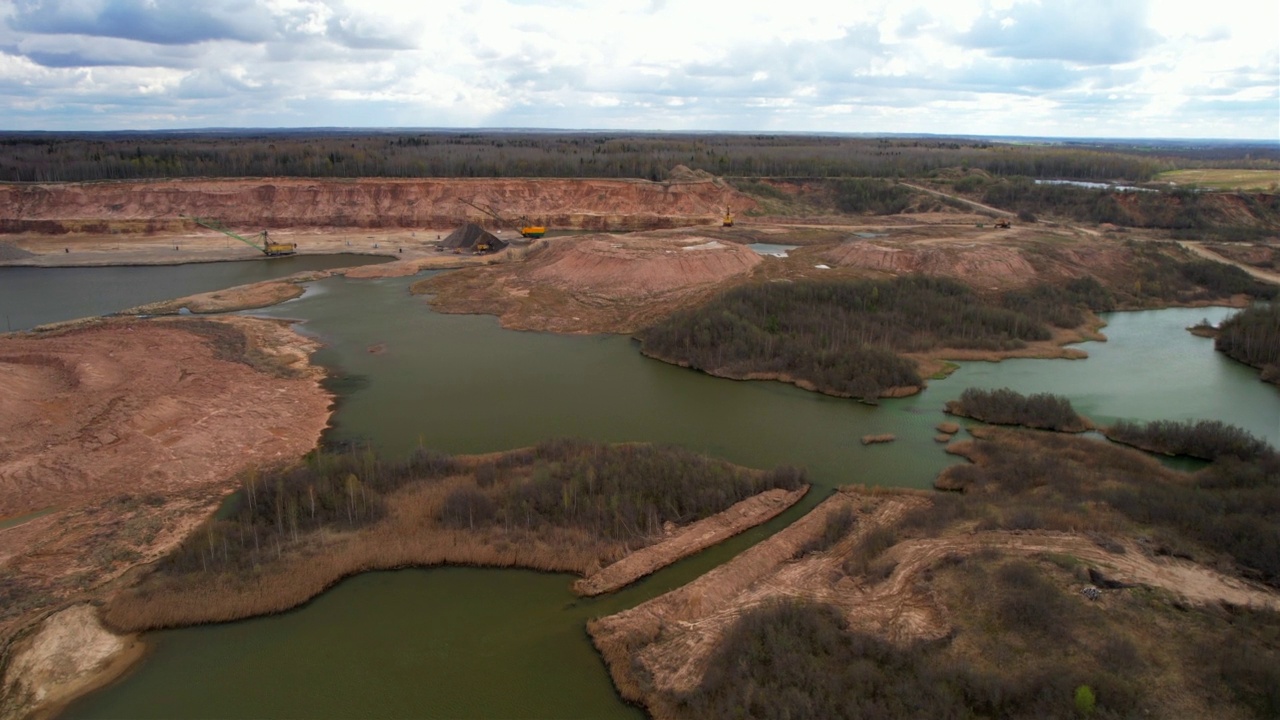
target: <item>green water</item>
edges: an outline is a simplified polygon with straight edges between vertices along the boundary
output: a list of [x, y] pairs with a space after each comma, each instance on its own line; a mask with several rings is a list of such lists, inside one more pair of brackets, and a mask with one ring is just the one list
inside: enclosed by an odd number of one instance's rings
[[[412, 279], [357, 281], [334, 278], [314, 284], [305, 297], [263, 313], [306, 320], [302, 329], [326, 341], [317, 360], [341, 372], [343, 393], [329, 440], [365, 440], [394, 455], [420, 443], [451, 452], [483, 452], [527, 445], [552, 435], [575, 435], [607, 441], [640, 440], [677, 443], [758, 468], [787, 462], [807, 466], [817, 487], [798, 509], [607, 598], [579, 601], [569, 592], [570, 576], [519, 571], [449, 568], [368, 574], [347, 580], [303, 608], [277, 617], [151, 634], [152, 656], [127, 678], [71, 707], [66, 717], [637, 717], [638, 712], [619, 701], [583, 630], [587, 619], [628, 607], [691, 580], [792, 521], [836, 485], [848, 483], [925, 487], [951, 459], [932, 438], [943, 404], [971, 384], [1064, 393], [1096, 419], [1216, 418], [1234, 422], [1280, 445], [1280, 392], [1182, 329], [1203, 317], [1217, 321], [1227, 310], [1175, 310], [1110, 316], [1109, 344], [1089, 343], [1087, 361], [1020, 361], [967, 365], [920, 395], [871, 407], [809, 393], [778, 383], [747, 383], [718, 379], [643, 358], [628, 338], [563, 336], [504, 331], [492, 317], [439, 315], [405, 292]], [[896, 443], [863, 447], [862, 434], [895, 432]], [[367, 352], [375, 344], [386, 344], [385, 353]]]
[[343, 254], [339, 255], [308, 255], [241, 261], [155, 266], [41, 268], [37, 267], [0, 267], [0, 332], [25, 330], [44, 324], [107, 314], [153, 302], [278, 278], [302, 271], [322, 270], [387, 262], [390, 258], [364, 255]]

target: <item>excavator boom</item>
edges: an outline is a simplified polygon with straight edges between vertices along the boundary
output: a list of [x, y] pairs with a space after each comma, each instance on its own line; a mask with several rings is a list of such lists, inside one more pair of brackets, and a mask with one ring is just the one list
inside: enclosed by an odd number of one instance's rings
[[[524, 238], [541, 238], [547, 231], [546, 227], [531, 224], [526, 218], [521, 218], [521, 222], [514, 224]], [[491, 208], [481, 206], [466, 200], [462, 201], [468, 205], [494, 218], [497, 223], [502, 227], [510, 227], [514, 225], [506, 220]]]
[[276, 256], [291, 255], [296, 253], [296, 245], [291, 243], [280, 243], [271, 241], [268, 237], [267, 231], [262, 231], [256, 238], [262, 244], [246, 238], [232, 231], [216, 219], [182, 215], [182, 217], [190, 220], [200, 225], [219, 232], [236, 239], [252, 247], [268, 256]]

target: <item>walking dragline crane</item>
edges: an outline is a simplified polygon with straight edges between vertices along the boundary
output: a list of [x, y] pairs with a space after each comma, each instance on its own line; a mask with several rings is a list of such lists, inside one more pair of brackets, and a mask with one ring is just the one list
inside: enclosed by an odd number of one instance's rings
[[[514, 225], [523, 238], [535, 239], [543, 237], [548, 229], [544, 226], [532, 225], [527, 218], [522, 217], [520, 221]], [[489, 207], [483, 207], [475, 203], [463, 199], [464, 203], [494, 218], [500, 226], [508, 227], [513, 225], [497, 213], [496, 211]]]
[[264, 229], [252, 241], [232, 231], [216, 219], [195, 217], [183, 215], [182, 217], [210, 229], [215, 230], [238, 240], [256, 249], [265, 255], [271, 257], [292, 255], [296, 253], [296, 244], [275, 242], [269, 239], [268, 232]]

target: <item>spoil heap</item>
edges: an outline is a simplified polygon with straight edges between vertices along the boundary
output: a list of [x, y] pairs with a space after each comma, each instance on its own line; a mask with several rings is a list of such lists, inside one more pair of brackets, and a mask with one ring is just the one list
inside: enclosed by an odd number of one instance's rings
[[447, 249], [460, 249], [466, 251], [474, 251], [479, 247], [484, 247], [491, 251], [498, 251], [506, 248], [508, 244], [474, 223], [469, 223], [454, 231], [441, 242], [441, 246]]

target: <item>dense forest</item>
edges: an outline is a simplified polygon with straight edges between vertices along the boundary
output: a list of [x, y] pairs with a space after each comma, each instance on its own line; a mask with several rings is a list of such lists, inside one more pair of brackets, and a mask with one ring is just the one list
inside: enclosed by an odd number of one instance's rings
[[973, 168], [998, 176], [1144, 181], [1165, 170], [1198, 166], [1280, 168], [1280, 148], [1269, 145], [1073, 142], [1002, 142], [992, 139], [924, 137], [859, 137], [828, 135], [487, 131], [421, 131], [267, 130], [134, 133], [0, 133], [0, 181], [51, 182], [186, 177], [294, 176], [298, 177], [586, 177], [663, 179], [676, 164], [728, 177], [922, 177], [944, 168]]
[[640, 544], [660, 531], [664, 522], [682, 523], [717, 512], [747, 497], [777, 487], [795, 490], [806, 483], [805, 471], [787, 466], [760, 473], [672, 446], [614, 445], [560, 439], [545, 441], [529, 449], [509, 452], [483, 462], [464, 461], [422, 448], [403, 461], [388, 461], [367, 448], [313, 453], [298, 465], [243, 475], [240, 490], [220, 513], [159, 563], [159, 572], [172, 575], [207, 570], [246, 570], [281, 555], [283, 548], [314, 532], [352, 530], [374, 524], [388, 514], [390, 494], [409, 484], [469, 476], [473, 481], [447, 493], [437, 518], [444, 527], [471, 529], [493, 524], [509, 529], [576, 528], [598, 538]]
[[1263, 381], [1280, 384], [1280, 303], [1252, 306], [1228, 318], [1220, 324], [1215, 341], [1215, 348], [1236, 360], [1261, 369]]
[[[1027, 342], [1048, 340], [1052, 335], [1047, 325], [1022, 311], [992, 305], [958, 281], [912, 275], [889, 280], [827, 281], [812, 280], [742, 286], [723, 293], [703, 306], [679, 312], [639, 334], [642, 351], [651, 356], [729, 377], [774, 376], [811, 383], [820, 391], [870, 400], [891, 388], [922, 385], [913, 363], [896, 353], [928, 351], [939, 347], [1003, 350], [1024, 347]], [[1075, 294], [1030, 292], [1015, 304], [1071, 302]], [[1033, 313], [1072, 321], [1077, 316], [1059, 307]]]
[[805, 483], [804, 471], [784, 466], [763, 474], [704, 457], [680, 448], [630, 444], [611, 446], [583, 441], [560, 440], [538, 445], [538, 459], [528, 480], [492, 488], [502, 468], [494, 464], [482, 464], [475, 472], [477, 487], [464, 486], [448, 494], [439, 515], [445, 526], [473, 528], [492, 524], [536, 530], [543, 526], [578, 528], [596, 536], [635, 544], [660, 533], [665, 522], [682, 524], [717, 512], [753, 495], [775, 488], [796, 489]]
[[979, 420], [990, 424], [1015, 425], [1036, 429], [1044, 429], [1065, 432], [1083, 432], [1091, 428], [1091, 424], [1076, 413], [1069, 399], [1048, 393], [1024, 395], [1008, 388], [989, 390], [966, 388], [957, 400], [949, 401], [946, 406], [947, 413]]
[[1212, 461], [1229, 455], [1245, 461], [1257, 461], [1275, 453], [1267, 442], [1238, 427], [1215, 420], [1195, 421], [1155, 421], [1147, 423], [1120, 421], [1103, 429], [1104, 434], [1112, 441], [1167, 455], [1182, 455]]

